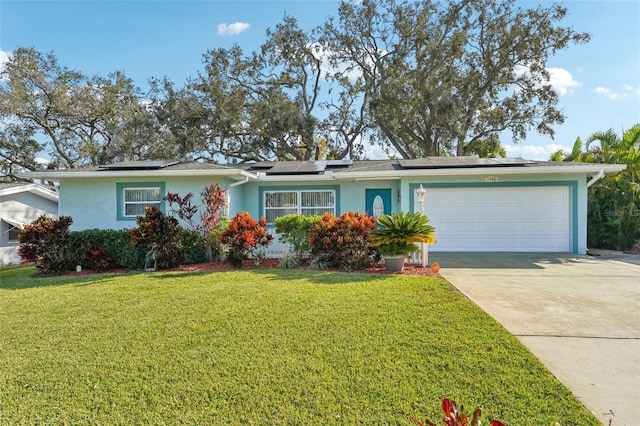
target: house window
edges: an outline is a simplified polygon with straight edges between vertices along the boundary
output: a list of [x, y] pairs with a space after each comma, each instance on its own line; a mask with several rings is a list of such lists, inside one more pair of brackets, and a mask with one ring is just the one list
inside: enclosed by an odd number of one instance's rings
[[336, 214], [336, 194], [335, 190], [292, 190], [288, 191], [264, 191], [264, 203], [265, 217], [268, 223], [274, 223], [276, 218], [289, 214], [316, 215], [321, 215], [325, 213]]
[[8, 241], [11, 243], [18, 242], [19, 238], [19, 234], [21, 230], [21, 229], [15, 226], [10, 226], [9, 230], [8, 231]]
[[162, 199], [165, 192], [164, 183], [127, 183], [117, 184], [117, 194], [118, 216], [118, 220], [134, 220], [138, 216], [143, 216], [146, 207], [151, 206], [163, 210], [163, 206]]
[[372, 205], [373, 215], [376, 219], [377, 218], [384, 214], [384, 201], [380, 195], [376, 195], [374, 199]]

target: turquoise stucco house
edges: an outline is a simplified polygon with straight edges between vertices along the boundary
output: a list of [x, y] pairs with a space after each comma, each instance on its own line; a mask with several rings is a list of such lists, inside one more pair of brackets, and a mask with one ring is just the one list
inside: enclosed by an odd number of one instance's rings
[[[202, 188], [214, 182], [228, 190], [228, 216], [244, 210], [256, 218], [264, 215], [270, 224], [278, 216], [291, 213], [318, 214], [328, 212], [338, 215], [347, 211], [360, 211], [375, 215], [397, 211], [424, 211], [435, 227], [437, 242], [429, 251], [552, 252], [586, 254], [587, 188], [606, 174], [623, 170], [625, 165], [530, 161], [519, 158], [483, 159], [468, 157], [432, 157], [412, 160], [349, 160], [262, 162], [238, 165], [217, 165], [186, 161], [137, 161], [85, 168], [24, 173], [24, 178], [52, 180], [59, 183], [59, 214], [73, 217], [72, 229], [119, 229], [135, 227], [135, 217], [142, 213], [146, 205], [155, 205], [165, 210], [162, 198], [168, 191], [184, 195], [191, 191], [197, 196]], [[421, 186], [426, 190], [424, 202], [421, 206], [416, 192]], [[276, 256], [285, 249], [276, 243], [268, 254]]]

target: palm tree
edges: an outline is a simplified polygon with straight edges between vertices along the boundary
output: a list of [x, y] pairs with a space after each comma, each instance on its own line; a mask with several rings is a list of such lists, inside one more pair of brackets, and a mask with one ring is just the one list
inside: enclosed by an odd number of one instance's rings
[[[597, 132], [591, 135], [587, 141], [586, 150], [596, 163], [604, 162], [611, 163], [626, 164], [627, 168], [624, 173], [630, 177], [634, 185], [638, 180], [640, 169], [640, 124], [636, 124], [631, 128], [623, 132], [622, 137], [618, 137], [614, 130], [610, 129], [605, 132]], [[591, 143], [595, 142], [599, 142], [598, 146], [591, 147]]]
[[577, 137], [575, 142], [570, 153], [566, 153], [565, 151], [561, 150], [556, 151], [552, 156], [551, 154], [550, 161], [559, 162], [585, 162], [585, 156], [586, 154], [582, 152], [582, 142], [580, 137]]
[[628, 249], [640, 239], [640, 124], [637, 124], [624, 132], [620, 138], [613, 129], [602, 132], [596, 132], [588, 138], [583, 160], [589, 162], [626, 164], [627, 168], [622, 172], [612, 176], [607, 176], [591, 188], [588, 204], [588, 236], [591, 244], [601, 247], [611, 247], [617, 249]]

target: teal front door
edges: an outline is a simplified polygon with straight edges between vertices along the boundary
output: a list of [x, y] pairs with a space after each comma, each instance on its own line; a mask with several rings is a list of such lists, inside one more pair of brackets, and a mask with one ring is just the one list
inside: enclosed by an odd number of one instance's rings
[[383, 214], [391, 214], [391, 198], [392, 190], [388, 188], [383, 189], [366, 189], [366, 202], [365, 211], [372, 216], [377, 217]]

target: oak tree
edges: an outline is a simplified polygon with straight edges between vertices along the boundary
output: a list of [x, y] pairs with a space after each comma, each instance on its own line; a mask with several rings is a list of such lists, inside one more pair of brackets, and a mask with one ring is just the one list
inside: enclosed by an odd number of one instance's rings
[[477, 140], [488, 139], [505, 130], [511, 131], [514, 142], [524, 139], [529, 131], [534, 130], [542, 134], [553, 135], [553, 126], [562, 123], [564, 118], [557, 106], [558, 96], [552, 86], [546, 65], [549, 57], [571, 45], [588, 41], [589, 35], [560, 25], [568, 10], [557, 4], [546, 7], [523, 9], [512, 0], [450, 0], [446, 2], [398, 0], [364, 0], [360, 2], [342, 1], [337, 18], [330, 20], [325, 27], [326, 39], [330, 41], [329, 48], [351, 73], [359, 75], [358, 80], [365, 92], [368, 118], [378, 131], [378, 142], [384, 146], [389, 145], [405, 158], [452, 153], [464, 156], [466, 147], [473, 147]]

